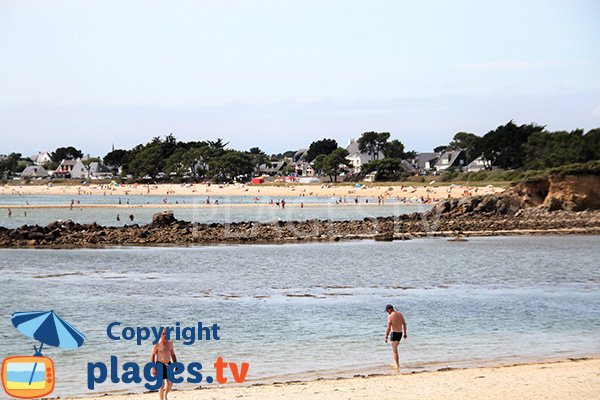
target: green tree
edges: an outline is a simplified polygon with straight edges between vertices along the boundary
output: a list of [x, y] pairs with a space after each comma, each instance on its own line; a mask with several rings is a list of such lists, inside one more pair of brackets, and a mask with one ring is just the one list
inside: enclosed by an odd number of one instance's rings
[[408, 159], [415, 158], [417, 155], [418, 154], [417, 151], [413, 150], [406, 152], [405, 153], [405, 157], [403, 158]]
[[182, 156], [182, 162], [189, 170], [194, 178], [197, 179], [205, 175], [207, 166], [206, 159], [208, 151], [207, 145], [202, 147], [196, 147], [188, 149]]
[[528, 169], [540, 169], [560, 166], [566, 164], [581, 162], [586, 161], [585, 146], [585, 142], [582, 130], [575, 130], [571, 132], [562, 131], [556, 132], [536, 132], [530, 135], [527, 142], [523, 145], [523, 149], [525, 158], [525, 167]]
[[485, 159], [490, 161], [492, 165], [505, 169], [513, 169], [522, 168], [525, 163], [525, 158], [524, 145], [532, 134], [543, 131], [545, 127], [534, 124], [525, 124], [518, 126], [511, 120], [505, 125], [499, 127], [483, 136], [481, 143], [481, 150]]
[[217, 140], [213, 141], [207, 141], [208, 147], [208, 152], [206, 155], [208, 159], [215, 157], [219, 157], [223, 155], [226, 152], [225, 147], [230, 143], [228, 142], [223, 142], [223, 138], [217, 138]]
[[338, 142], [334, 139], [329, 139], [323, 138], [325, 139], [314, 141], [312, 142], [307, 152], [307, 159], [306, 161], [310, 162], [314, 160], [317, 156], [321, 154], [328, 155], [338, 148]]
[[585, 147], [585, 157], [586, 161], [600, 160], [600, 128], [596, 128], [587, 132], [584, 137]]
[[442, 145], [435, 147], [433, 150], [434, 153], [440, 153], [446, 150], [448, 146], [446, 145]]
[[[165, 167], [165, 163], [178, 149], [187, 146], [180, 145], [172, 134], [168, 134], [163, 141], [159, 136], [155, 137], [149, 142], [143, 145], [138, 145], [128, 152], [123, 162], [124, 170], [129, 173], [137, 177], [141, 177], [147, 175], [154, 178], [160, 172], [164, 172]], [[172, 161], [170, 167], [174, 167]]]
[[127, 169], [133, 176], [140, 177], [149, 176], [154, 179], [160, 171], [161, 173], [163, 169], [164, 160], [160, 143], [152, 142], [136, 152], [132, 159], [128, 163]]
[[66, 147], [58, 147], [55, 151], [51, 153], [51, 158], [53, 162], [59, 163], [65, 160], [72, 160], [83, 157], [83, 153], [79, 150], [72, 146]]
[[322, 164], [321, 168], [323, 173], [327, 174], [332, 182], [337, 182], [337, 178], [340, 173], [344, 171], [348, 170], [351, 165], [349, 161], [346, 158], [349, 154], [347, 150], [343, 148], [339, 147], [330, 154], [325, 156], [321, 160]]
[[105, 165], [117, 168], [123, 166], [128, 153], [128, 150], [119, 149], [115, 149], [104, 156], [103, 160]]
[[372, 132], [364, 132], [358, 140], [358, 145], [361, 152], [365, 153], [365, 152], [371, 156], [371, 160], [375, 160], [379, 158], [379, 153], [382, 152], [385, 147], [390, 136], [390, 132], [379, 132], [381, 133], [370, 131]]
[[188, 148], [187, 146], [178, 148], [165, 162], [165, 172], [170, 174], [175, 172], [179, 177], [189, 173], [195, 180], [205, 175], [206, 171], [206, 164], [205, 160], [209, 151], [208, 146], [205, 144], [200, 147], [194, 147]]
[[397, 180], [401, 178], [405, 175], [405, 170], [402, 164], [402, 160], [398, 158], [389, 158], [385, 157], [387, 158], [372, 161], [364, 166], [362, 172], [366, 174], [374, 172], [376, 173], [375, 178], [378, 181], [390, 181]]
[[250, 148], [249, 153], [252, 157], [255, 168], [255, 171], [258, 171], [260, 165], [266, 163], [269, 159], [265, 152], [263, 151], [258, 147], [254, 147]]
[[319, 154], [314, 160], [313, 164], [313, 168], [317, 174], [322, 174], [324, 173], [325, 165], [325, 160], [328, 156], [324, 154]]
[[234, 150], [226, 150], [222, 156], [213, 158], [208, 162], [209, 167], [208, 172], [209, 176], [218, 182], [229, 182], [238, 179], [247, 180], [252, 174], [254, 169], [254, 165], [252, 156], [245, 152]]
[[160, 142], [161, 151], [163, 155], [164, 160], [165, 159], [171, 156], [175, 151], [178, 147], [178, 143], [176, 139], [171, 132], [170, 134], [165, 137], [164, 141]]
[[15, 175], [16, 171], [17, 172], [23, 171], [20, 168], [19, 163], [21, 159], [21, 154], [12, 152], [5, 157], [0, 159], [0, 178], [4, 179], [5, 178], [9, 178]]
[[470, 163], [473, 159], [477, 158], [481, 153], [480, 146], [482, 138], [472, 133], [462, 132], [457, 132], [454, 136], [452, 141], [448, 144], [448, 149], [455, 150], [461, 150], [465, 151], [466, 157], [466, 164]]
[[406, 156], [404, 151], [405, 147], [399, 140], [395, 139], [385, 144], [383, 151], [385, 158], [389, 158], [402, 159]]
[[166, 173], [171, 174], [175, 173], [177, 176], [181, 176], [185, 174], [185, 173], [189, 171], [189, 167], [185, 165], [183, 161], [183, 157], [187, 150], [184, 148], [177, 148], [164, 162], [164, 169]]

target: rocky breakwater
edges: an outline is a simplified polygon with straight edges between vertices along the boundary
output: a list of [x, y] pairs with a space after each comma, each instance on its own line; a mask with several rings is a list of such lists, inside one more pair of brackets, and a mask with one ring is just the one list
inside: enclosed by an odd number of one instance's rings
[[[156, 245], [208, 243], [222, 243], [311, 241], [371, 238], [394, 231], [395, 217], [367, 219], [356, 221], [311, 220], [303, 221], [279, 221], [271, 223], [248, 222], [199, 224], [178, 220], [174, 217], [172, 212], [163, 212], [154, 215], [152, 223], [145, 225], [132, 224], [121, 227], [108, 227], [95, 224], [79, 224], [70, 220], [54, 222], [46, 226], [25, 225], [15, 229], [0, 228], [0, 247], [48, 246], [72, 247], [118, 245]], [[402, 221], [419, 226], [421, 219], [419, 213], [411, 216], [402, 216]], [[397, 229], [396, 239], [404, 237]]]
[[[314, 241], [330, 241], [360, 239], [394, 240], [428, 236], [452, 236], [459, 232], [469, 235], [501, 235], [535, 233], [579, 233], [600, 234], [600, 211], [586, 211], [582, 212], [562, 211], [550, 212], [539, 208], [521, 209], [514, 214], [506, 214], [496, 211], [496, 207], [503, 209], [503, 203], [486, 199], [465, 205], [465, 201], [459, 202], [460, 207], [473, 208], [472, 212], [456, 213], [457, 206], [443, 212], [445, 206], [437, 207], [432, 212], [349, 221], [316, 220], [263, 223], [254, 222], [197, 224], [178, 220], [170, 213], [156, 214], [152, 223], [140, 226], [136, 224], [119, 227], [107, 227], [96, 224], [79, 224], [72, 221], [54, 222], [46, 226], [27, 225], [14, 229], [0, 228], [0, 247], [29, 247], [33, 246], [70, 247], [84, 247], [126, 245], [178, 245], [224, 243], [272, 243]], [[474, 210], [483, 209], [494, 209], [487, 212]]]

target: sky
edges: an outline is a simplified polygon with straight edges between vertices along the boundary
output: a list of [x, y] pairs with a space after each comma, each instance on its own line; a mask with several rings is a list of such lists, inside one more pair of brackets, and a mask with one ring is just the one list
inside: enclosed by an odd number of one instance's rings
[[342, 147], [365, 131], [388, 131], [408, 148], [423, 152], [450, 141], [455, 132], [466, 131], [482, 135], [513, 119], [517, 124], [535, 122], [553, 130], [592, 129], [600, 125], [600, 1], [510, 0], [403, 1], [300, 0], [180, 1], [88, 1], [0, 1], [0, 155], [15, 151], [26, 155], [72, 145], [93, 156], [104, 156], [113, 146], [126, 149], [170, 133], [183, 141], [223, 138], [233, 148], [245, 150], [256, 145], [270, 154], [306, 147], [314, 140], [334, 137]]

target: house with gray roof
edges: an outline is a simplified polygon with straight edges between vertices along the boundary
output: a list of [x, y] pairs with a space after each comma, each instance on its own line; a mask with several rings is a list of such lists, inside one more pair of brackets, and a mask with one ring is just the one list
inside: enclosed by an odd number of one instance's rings
[[407, 174], [412, 175], [418, 174], [419, 171], [407, 160], [403, 159], [401, 162], [402, 166]]
[[453, 150], [451, 151], [444, 151], [435, 162], [434, 167], [437, 172], [442, 172], [447, 170], [460, 169], [466, 166], [466, 153], [462, 150]]
[[[361, 152], [359, 148], [358, 141], [354, 139], [350, 139], [348, 146], [346, 148], [349, 154], [346, 158], [351, 164], [352, 172], [355, 173], [360, 173], [363, 166], [368, 163], [372, 160], [372, 155], [367, 152]], [[382, 159], [384, 156], [382, 152], [379, 152], [378, 159]]]
[[420, 174], [424, 174], [429, 171], [432, 171], [436, 162], [440, 156], [440, 153], [434, 152], [425, 152], [419, 153], [413, 159], [407, 160], [414, 170], [415, 170]]
[[273, 175], [280, 174], [283, 170], [286, 165], [287, 165], [286, 161], [279, 160], [281, 161], [267, 161], [267, 162], [260, 165], [259, 164], [258, 171], [259, 173], [269, 175]]
[[101, 162], [94, 161], [89, 164], [88, 170], [88, 174], [91, 179], [104, 179], [111, 178], [113, 175], [112, 171]]
[[292, 159], [293, 159], [294, 162], [305, 161], [307, 158], [308, 149], [299, 149], [294, 155]]
[[36, 165], [32, 165], [34, 166], [29, 166], [24, 169], [20, 174], [21, 179], [22, 178], [35, 179], [41, 179], [48, 178], [51, 176], [50, 175], [44, 167]]

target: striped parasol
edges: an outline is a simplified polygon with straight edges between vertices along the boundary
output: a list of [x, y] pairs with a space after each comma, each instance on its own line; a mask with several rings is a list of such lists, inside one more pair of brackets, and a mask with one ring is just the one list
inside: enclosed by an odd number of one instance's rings
[[53, 311], [37, 311], [33, 312], [18, 312], [13, 314], [11, 319], [13, 324], [19, 331], [25, 335], [41, 342], [40, 349], [36, 348], [36, 355], [41, 355], [41, 351], [44, 344], [55, 347], [71, 349], [81, 347], [85, 340], [85, 335], [76, 329], [60, 317]]

